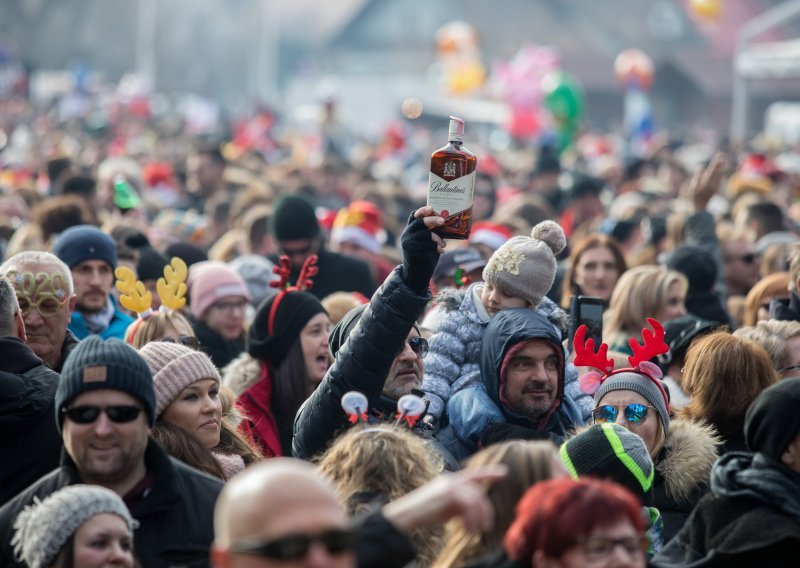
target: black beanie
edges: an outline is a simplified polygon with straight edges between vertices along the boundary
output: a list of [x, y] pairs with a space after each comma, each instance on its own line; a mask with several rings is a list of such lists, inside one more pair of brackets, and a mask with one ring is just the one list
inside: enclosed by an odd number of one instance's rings
[[138, 279], [142, 281], [153, 280], [157, 280], [163, 276], [164, 268], [170, 262], [167, 258], [152, 247], [148, 246], [138, 249], [139, 257], [136, 268]]
[[168, 258], [177, 257], [184, 261], [189, 268], [194, 264], [209, 260], [207, 254], [203, 250], [196, 246], [185, 242], [178, 242], [170, 244], [166, 247], [164, 252]]
[[650, 505], [653, 497], [654, 465], [643, 440], [638, 435], [615, 423], [596, 424], [572, 437], [563, 443], [560, 449], [561, 458], [573, 478], [588, 476], [611, 480], [624, 486], [636, 495], [644, 505]]
[[[248, 331], [247, 342], [248, 353], [257, 360], [270, 362], [275, 368], [282, 362], [292, 345], [298, 338], [300, 333], [311, 318], [320, 313], [326, 313], [324, 308], [318, 299], [308, 292], [294, 290], [285, 293], [281, 293], [262, 302]], [[275, 301], [279, 301], [274, 318], [274, 333], [269, 335], [269, 315]]]
[[689, 245], [681, 245], [675, 249], [666, 264], [667, 268], [681, 273], [685, 275], [689, 283], [688, 294], [705, 293], [710, 292], [714, 287], [717, 275], [717, 269], [713, 256], [703, 249]]
[[291, 195], [283, 198], [276, 204], [272, 218], [272, 230], [277, 241], [288, 241], [315, 238], [321, 231], [313, 207], [307, 200], [298, 196]]
[[762, 453], [780, 462], [783, 453], [800, 431], [800, 378], [787, 378], [763, 390], [750, 405], [745, 416], [744, 432], [746, 445], [751, 451]]
[[139, 400], [149, 416], [150, 427], [154, 426], [156, 402], [151, 372], [146, 362], [133, 347], [117, 339], [102, 340], [95, 334], [79, 342], [64, 362], [55, 398], [56, 421], [60, 432], [63, 419], [62, 410], [77, 396], [91, 390], [110, 389], [122, 391]]

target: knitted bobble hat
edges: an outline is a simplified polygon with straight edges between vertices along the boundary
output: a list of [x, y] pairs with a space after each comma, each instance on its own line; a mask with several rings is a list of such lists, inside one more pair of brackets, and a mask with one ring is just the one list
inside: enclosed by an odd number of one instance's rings
[[595, 425], [577, 434], [563, 443], [560, 449], [561, 459], [574, 479], [586, 476], [608, 479], [621, 484], [638, 496], [645, 505], [651, 500], [654, 475], [654, 465], [642, 438], [616, 423], [604, 423]]
[[117, 246], [112, 238], [95, 226], [89, 225], [78, 225], [68, 229], [59, 235], [53, 246], [53, 253], [71, 269], [83, 262], [89, 260], [103, 260], [113, 268], [117, 267]]
[[[293, 290], [266, 300], [258, 308], [254, 319], [248, 331], [247, 340], [248, 353], [257, 360], [269, 362], [277, 368], [284, 359], [292, 345], [298, 338], [300, 333], [311, 318], [320, 313], [326, 313], [324, 308], [318, 299], [308, 292]], [[269, 319], [273, 303], [279, 299], [279, 304], [275, 311], [271, 332]]]
[[220, 376], [218, 371], [208, 356], [204, 353], [190, 348], [181, 344], [161, 341], [153, 341], [142, 347], [139, 354], [144, 358], [153, 375], [153, 383], [156, 399], [156, 416], [160, 416], [163, 411], [177, 398], [183, 389], [199, 381], [206, 379], [213, 379], [219, 386]]
[[532, 229], [530, 238], [521, 236], [513, 237], [497, 250], [490, 258], [483, 272], [484, 280], [498, 286], [508, 295], [526, 300], [531, 306], [536, 307], [552, 285], [555, 277], [557, 264], [556, 257], [566, 246], [566, 237], [561, 227], [553, 221], [543, 221]]
[[53, 564], [67, 541], [86, 521], [99, 514], [113, 514], [125, 520], [131, 539], [139, 523], [132, 518], [125, 504], [117, 494], [103, 487], [90, 485], [73, 485], [59, 490], [40, 501], [36, 501], [19, 513], [14, 523], [15, 534], [12, 541], [17, 558], [30, 568], [44, 568]]

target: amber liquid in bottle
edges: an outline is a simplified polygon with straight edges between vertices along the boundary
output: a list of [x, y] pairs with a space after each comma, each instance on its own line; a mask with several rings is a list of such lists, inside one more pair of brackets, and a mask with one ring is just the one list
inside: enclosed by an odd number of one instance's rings
[[452, 239], [468, 239], [472, 224], [472, 207], [477, 157], [463, 146], [464, 121], [456, 117], [450, 117], [448, 144], [433, 153], [431, 157], [427, 205], [433, 207], [436, 213], [446, 218], [446, 222], [434, 231], [443, 238]]

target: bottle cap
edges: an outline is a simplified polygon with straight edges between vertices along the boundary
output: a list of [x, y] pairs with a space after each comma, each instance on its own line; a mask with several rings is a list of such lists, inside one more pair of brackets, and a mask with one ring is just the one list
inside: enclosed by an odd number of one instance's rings
[[463, 140], [464, 128], [464, 121], [459, 118], [454, 116], [450, 116], [448, 140], [461, 142]]

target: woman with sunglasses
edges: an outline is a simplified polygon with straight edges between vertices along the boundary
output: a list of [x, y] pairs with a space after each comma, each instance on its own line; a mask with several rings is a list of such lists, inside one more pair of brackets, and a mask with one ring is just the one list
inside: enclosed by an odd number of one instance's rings
[[24, 509], [17, 517], [14, 524], [15, 532], [12, 542], [17, 556], [28, 568], [103, 568], [107, 566], [130, 568], [138, 566], [133, 553], [134, 532], [139, 523], [132, 518], [123, 500], [115, 493], [105, 488], [91, 485], [73, 485], [54, 492], [43, 500]]
[[257, 450], [237, 431], [236, 426], [230, 419], [230, 404], [226, 410], [220, 391], [220, 376], [215, 366], [204, 353], [175, 342], [150, 342], [140, 350], [140, 354], [147, 363], [152, 373], [156, 399], [156, 421], [151, 436], [163, 446], [169, 454], [198, 469], [221, 479], [226, 480], [261, 458]]
[[639, 435], [643, 440], [655, 466], [653, 485], [653, 506], [660, 511], [664, 521], [664, 542], [668, 541], [681, 527], [700, 496], [706, 492], [711, 468], [718, 454], [717, 447], [719, 440], [713, 428], [700, 421], [670, 419], [669, 395], [660, 378], [660, 371], [654, 364], [644, 363], [635, 368], [628, 368], [614, 371], [603, 379], [595, 395], [594, 424], [616, 423]]
[[[295, 415], [302, 404], [321, 382], [332, 362], [328, 341], [330, 321], [327, 313], [318, 299], [309, 293], [291, 286], [259, 305], [247, 336], [247, 351], [223, 370], [223, 383], [232, 390], [246, 418], [240, 426], [241, 430], [247, 431], [265, 456], [291, 456], [292, 427]], [[303, 274], [298, 281], [304, 282]]]

